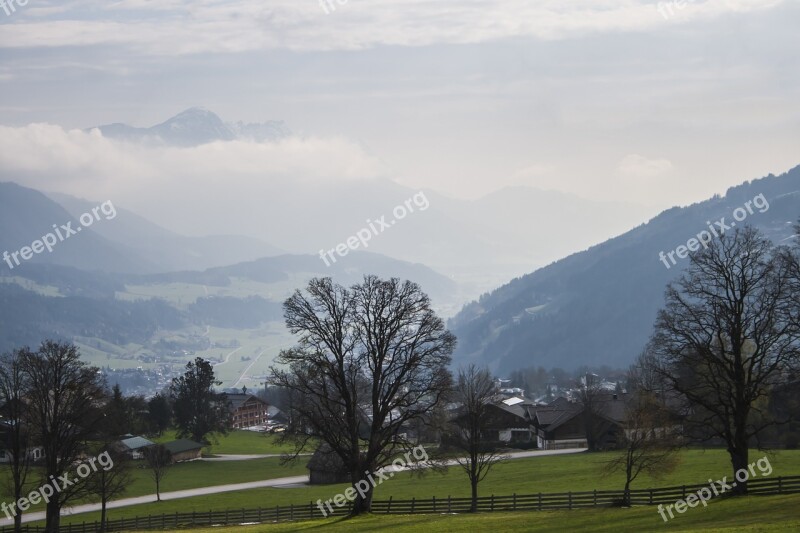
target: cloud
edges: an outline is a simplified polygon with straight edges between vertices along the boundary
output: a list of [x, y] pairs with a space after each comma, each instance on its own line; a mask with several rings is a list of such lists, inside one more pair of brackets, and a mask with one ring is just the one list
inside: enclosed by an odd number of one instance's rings
[[215, 142], [193, 147], [149, 146], [137, 143], [121, 142], [103, 137], [99, 131], [67, 130], [51, 124], [32, 124], [21, 128], [0, 126], [0, 180], [12, 181], [37, 189], [83, 196], [102, 197], [123, 194], [144, 198], [156, 190], [177, 201], [188, 192], [204, 191], [211, 195], [232, 190], [256, 194], [275, 189], [286, 183], [296, 185], [373, 179], [385, 175], [384, 165], [358, 145], [344, 138], [291, 137], [280, 141], [262, 143], [246, 141]]
[[[44, 4], [34, 17], [20, 10], [12, 23], [4, 24], [0, 40], [0, 48], [15, 48], [120, 45], [143, 54], [156, 56], [285, 49], [300, 51], [355, 50], [386, 46], [425, 46], [439, 44], [481, 43], [519, 37], [562, 39], [594, 32], [643, 31], [663, 27], [667, 23], [650, 0], [539, 0], [466, 0], [458, 2], [443, 2], [439, 0], [349, 0], [343, 4], [333, 0], [335, 10], [323, 9], [323, 2], [311, 0], [235, 0], [231, 1], [209, 0], [130, 0], [110, 3], [105, 0], [65, 0], [47, 18]], [[690, 3], [680, 10], [680, 21], [717, 17], [731, 12], [774, 8], [784, 0], [727, 0]]]
[[673, 165], [668, 159], [649, 159], [643, 156], [636, 154], [631, 154], [624, 157], [618, 165], [617, 169], [621, 174], [630, 177], [654, 178], [672, 170]]

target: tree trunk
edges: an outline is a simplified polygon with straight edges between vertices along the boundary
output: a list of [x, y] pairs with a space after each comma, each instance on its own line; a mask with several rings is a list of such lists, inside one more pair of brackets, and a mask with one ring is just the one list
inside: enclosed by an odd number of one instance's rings
[[103, 497], [101, 505], [101, 509], [100, 532], [105, 533], [106, 529], [107, 513], [107, 500]]
[[627, 479], [626, 482], [624, 490], [623, 501], [623, 506], [630, 507], [630, 479]]
[[366, 481], [369, 487], [366, 492], [363, 498], [356, 488], [356, 483], [353, 483], [353, 489], [356, 490], [356, 496], [353, 502], [353, 506], [351, 510], [351, 516], [355, 516], [371, 512], [371, 507], [374, 490], [372, 483], [370, 483], [368, 479], [358, 481]]
[[747, 481], [742, 482], [736, 479], [736, 473], [741, 470], [747, 471], [748, 465], [748, 456], [749, 452], [746, 441], [744, 443], [740, 443], [729, 449], [733, 471], [733, 480], [729, 484], [733, 487], [732, 490], [733, 494], [738, 495], [742, 495], [747, 494]]
[[478, 486], [478, 481], [477, 477], [471, 477], [471, 501], [470, 512], [477, 512]]
[[632, 452], [631, 447], [629, 447], [626, 454], [626, 482], [624, 490], [623, 501], [623, 506], [630, 507], [630, 487], [632, 479], [633, 470], [634, 464], [634, 458]]
[[46, 518], [45, 533], [58, 533], [60, 526], [60, 503], [57, 498], [47, 503], [46, 510]]
[[19, 510], [16, 515], [14, 517], [14, 531], [17, 532], [21, 532], [22, 530], [22, 514]]

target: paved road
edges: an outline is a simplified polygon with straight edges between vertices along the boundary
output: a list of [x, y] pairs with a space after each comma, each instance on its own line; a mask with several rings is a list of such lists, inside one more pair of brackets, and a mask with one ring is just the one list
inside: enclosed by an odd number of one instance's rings
[[[286, 477], [243, 483], [211, 486], [185, 490], [161, 493], [161, 500], [170, 500], [257, 488], [304, 484], [309, 480], [307, 475]], [[565, 450], [536, 450], [520, 452], [514, 452], [508, 455], [510, 459], [578, 453], [585, 451], [585, 449], [567, 449]], [[156, 502], [156, 494], [151, 494], [145, 496], [126, 498], [109, 502], [107, 506], [110, 509]], [[86, 504], [67, 508], [62, 510], [62, 516], [98, 511], [100, 510], [100, 504]], [[23, 522], [45, 520], [45, 512], [35, 512], [23, 515]], [[4, 526], [13, 525], [13, 521], [3, 517], [0, 521], [0, 527]], [[390, 472], [402, 470], [404, 468], [395, 468], [390, 466], [385, 469]], [[455, 461], [448, 461], [449, 466], [455, 465]], [[237, 456], [251, 458], [264, 456]]]
[[[204, 458], [198, 460], [213, 462], [228, 461], [238, 461], [258, 459], [267, 458], [280, 457], [284, 454], [259, 454], [255, 455], [251, 454], [219, 454], [214, 457]], [[304, 453], [300, 456], [308, 456], [313, 455], [310, 453]]]

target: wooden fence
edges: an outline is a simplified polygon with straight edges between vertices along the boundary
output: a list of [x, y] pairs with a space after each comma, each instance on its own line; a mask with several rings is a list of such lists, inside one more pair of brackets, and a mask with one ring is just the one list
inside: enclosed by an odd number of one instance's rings
[[[107, 532], [118, 531], [185, 528], [202, 526], [262, 523], [323, 518], [323, 512], [314, 501], [306, 505], [279, 506], [268, 508], [165, 514], [107, 521]], [[525, 494], [513, 494], [509, 496], [487, 496], [478, 498], [477, 512], [550, 510], [616, 506], [622, 504], [623, 490], [595, 491]], [[471, 498], [448, 498], [397, 500], [373, 500], [372, 512], [380, 514], [450, 513], [464, 513], [470, 510]], [[709, 488], [709, 484], [698, 484], [649, 489], [630, 490], [631, 505], [648, 505], [672, 503], [705, 488]], [[800, 493], [800, 476], [752, 479], [748, 481], [748, 494], [753, 495], [771, 495]], [[60, 531], [64, 533], [86, 533], [99, 531], [99, 521], [79, 524], [62, 525]], [[343, 516], [349, 513], [350, 502], [345, 506], [337, 508], [331, 504], [334, 510], [333, 516]], [[23, 533], [44, 532], [43, 526], [23, 526]], [[13, 527], [0, 528], [0, 533], [12, 533]]]

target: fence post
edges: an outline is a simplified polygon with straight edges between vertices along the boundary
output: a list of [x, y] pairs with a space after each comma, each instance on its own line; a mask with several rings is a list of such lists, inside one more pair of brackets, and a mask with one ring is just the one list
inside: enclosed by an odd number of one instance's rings
[[433, 511], [435, 514], [436, 510], [436, 498], [434, 495], [432, 499], [433, 507]]
[[391, 514], [391, 510], [392, 498], [394, 498], [390, 495], [387, 508], [387, 514]]
[[294, 515], [293, 504], [290, 504], [290, 520], [294, 520]]
[[451, 513], [451, 495], [448, 495], [448, 513]]
[[569, 510], [572, 510], [572, 495], [570, 490], [568, 493], [568, 506]]
[[778, 494], [781, 494], [782, 492], [782, 476], [779, 476], [778, 481]]
[[227, 508], [225, 511], [225, 519], [224, 517], [225, 524], [228, 524], [229, 516], [229, 512]]
[[538, 510], [541, 511], [542, 509], [542, 495], [541, 491], [538, 495]]
[[490, 511], [494, 512], [494, 501], [495, 497], [493, 493], [491, 496]]
[[277, 523], [279, 520], [279, 507], [280, 506], [276, 505], [276, 509], [275, 512], [276, 514], [275, 519]]
[[415, 506], [415, 497], [412, 497], [411, 514], [414, 514]]
[[[314, 518], [313, 513], [314, 515], [313, 508], [313, 501], [310, 501], [309, 504], [309, 519], [313, 519]], [[259, 520], [260, 518], [260, 507], [259, 509]]]
[[513, 497], [512, 510], [516, 511], [516, 493], [513, 493]]
[[652, 505], [653, 503], [653, 490], [651, 487], [649, 494], [649, 504]]
[[594, 489], [593, 494], [593, 503], [596, 508], [597, 505], [597, 491], [598, 490]]

